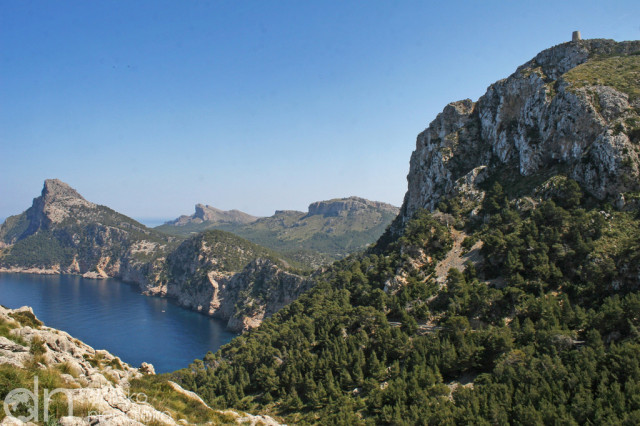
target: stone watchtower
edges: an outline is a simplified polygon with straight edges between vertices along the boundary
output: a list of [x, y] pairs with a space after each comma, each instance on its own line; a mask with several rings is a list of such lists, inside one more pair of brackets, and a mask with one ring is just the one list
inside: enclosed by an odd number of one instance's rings
[[581, 37], [580, 31], [573, 31], [572, 36], [572, 42], [576, 42], [582, 40]]

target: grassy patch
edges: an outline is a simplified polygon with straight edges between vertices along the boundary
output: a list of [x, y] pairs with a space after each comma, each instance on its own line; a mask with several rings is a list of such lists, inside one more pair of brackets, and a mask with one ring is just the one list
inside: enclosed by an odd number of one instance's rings
[[125, 369], [124, 368], [121, 362], [118, 358], [114, 358], [107, 364], [110, 366], [115, 369], [121, 370]]
[[56, 364], [55, 367], [60, 373], [64, 374], [68, 374], [75, 378], [79, 377], [80, 373], [75, 367], [68, 362], [67, 362]]
[[633, 213], [629, 212], [622, 212], [612, 211], [610, 216], [604, 229], [602, 237], [595, 242], [594, 253], [601, 256], [614, 256], [633, 246], [637, 240], [637, 236], [640, 235], [640, 222], [633, 217]]
[[[38, 383], [38, 408], [41, 420], [44, 412], [44, 389], [50, 390], [69, 387], [61, 377], [59, 371], [54, 369], [22, 369], [7, 365], [0, 365], [0, 398], [3, 402], [7, 395], [13, 390], [19, 388], [24, 388], [33, 391], [34, 387], [34, 378], [37, 377]], [[63, 394], [57, 394], [53, 396], [49, 405], [49, 414], [50, 418], [58, 418], [67, 415], [67, 408], [66, 399]], [[21, 404], [10, 411], [13, 416], [28, 416], [28, 406]], [[6, 416], [5, 410], [0, 410], [0, 420]]]
[[83, 357], [92, 367], [97, 368], [101, 370], [103, 369], [104, 356], [101, 354], [97, 353], [92, 356], [87, 354], [83, 355]]
[[30, 349], [30, 353], [36, 357], [44, 355], [46, 352], [46, 348], [44, 343], [40, 338], [36, 337], [35, 336], [31, 342]]
[[28, 326], [35, 329], [39, 329], [43, 324], [41, 321], [36, 318], [34, 314], [28, 311], [23, 311], [19, 312], [13, 312], [8, 315], [15, 320], [23, 326]]
[[159, 411], [170, 413], [174, 419], [178, 420], [183, 419], [187, 420], [189, 424], [200, 424], [210, 422], [217, 424], [234, 424], [234, 418], [220, 413], [210, 409], [199, 402], [175, 391], [163, 376], [144, 376], [143, 378], [132, 380], [130, 390], [132, 395], [136, 395], [144, 399]]
[[598, 85], [610, 86], [621, 92], [628, 94], [631, 100], [636, 99], [640, 96], [640, 56], [636, 55], [630, 56], [617, 56], [605, 58], [596, 58], [588, 61], [572, 69], [564, 75], [564, 79], [568, 82], [575, 88]]
[[27, 346], [27, 342], [23, 339], [10, 333], [10, 331], [18, 327], [16, 323], [8, 321], [0, 317], [0, 335], [20, 345]]

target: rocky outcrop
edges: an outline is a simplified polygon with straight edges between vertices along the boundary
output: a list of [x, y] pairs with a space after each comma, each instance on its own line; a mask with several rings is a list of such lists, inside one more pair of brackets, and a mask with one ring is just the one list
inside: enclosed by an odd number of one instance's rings
[[190, 224], [200, 224], [204, 223], [215, 224], [247, 224], [255, 221], [259, 218], [237, 210], [224, 211], [208, 205], [196, 204], [195, 208], [195, 212], [192, 216], [183, 215], [172, 221], [167, 222], [165, 225], [183, 226]]
[[[86, 425], [91, 424], [143, 424], [145, 419], [155, 419], [158, 424], [173, 425], [178, 423], [166, 414], [159, 411], [149, 404], [141, 403], [130, 397], [128, 389], [130, 381], [143, 375], [138, 370], [128, 365], [115, 356], [106, 351], [96, 350], [62, 331], [39, 325], [31, 309], [26, 307], [15, 310], [0, 307], [0, 321], [11, 329], [9, 335], [14, 341], [0, 336], [0, 365], [7, 365], [17, 369], [29, 369], [42, 370], [42, 376], [50, 377], [55, 373], [63, 383], [62, 390], [71, 401], [72, 414], [78, 414], [86, 407], [91, 407], [91, 412], [80, 417], [68, 416], [61, 419], [60, 424]], [[22, 401], [19, 393], [13, 397], [9, 395], [8, 406], [16, 408]], [[19, 419], [9, 419], [2, 424], [23, 424]], [[40, 387], [48, 385], [45, 383], [39, 383]]]
[[[274, 314], [282, 308], [297, 299], [306, 291], [314, 285], [314, 280], [309, 277], [304, 277], [285, 270], [270, 259], [257, 259], [245, 267], [241, 272], [233, 276], [225, 288], [227, 292], [227, 299], [226, 306], [220, 305], [220, 311], [230, 314], [228, 326], [231, 330], [242, 332], [259, 326], [263, 320]], [[235, 301], [233, 312], [223, 308], [229, 306], [230, 301]]]
[[[13, 310], [0, 306], [0, 322], [3, 326], [3, 331], [8, 337], [0, 336], [0, 367], [28, 371], [35, 377], [43, 377], [42, 381], [25, 383], [13, 383], [16, 390], [5, 397], [10, 413], [2, 420], [1, 425], [30, 425], [29, 420], [45, 421], [41, 404], [37, 411], [38, 419], [31, 410], [32, 417], [19, 419], [19, 408], [33, 409], [33, 404], [28, 393], [37, 387], [40, 400], [44, 397], [43, 392], [64, 393], [66, 401], [62, 409], [53, 420], [64, 426], [112, 425], [136, 425], [153, 424], [166, 425], [189, 424], [179, 411], [162, 411], [155, 406], [152, 397], [132, 386], [133, 381], [155, 373], [152, 364], [143, 363], [139, 369], [131, 367], [109, 352], [95, 349], [59, 330], [43, 326], [28, 306]], [[176, 383], [167, 380], [166, 384], [172, 393], [163, 396], [168, 399], [184, 398], [186, 403], [197, 406], [211, 413], [212, 424], [218, 424], [217, 419], [226, 419], [239, 424], [260, 424], [279, 425], [275, 420], [267, 416], [256, 416], [231, 410], [219, 411], [211, 409], [197, 394], [186, 390]], [[53, 383], [56, 389], [49, 388]]]
[[25, 233], [22, 237], [30, 235], [42, 228], [47, 229], [54, 225], [62, 222], [75, 212], [81, 211], [87, 209], [92, 210], [96, 208], [96, 205], [87, 201], [74, 189], [67, 184], [57, 179], [49, 179], [45, 181], [41, 196], [34, 199], [32, 208], [28, 210], [27, 215], [29, 219], [29, 225]]
[[226, 320], [230, 329], [237, 332], [241, 332], [257, 326], [267, 317], [294, 300], [313, 285], [313, 279], [287, 271], [282, 261], [271, 257], [267, 251], [237, 237], [221, 231], [209, 231], [186, 241], [167, 258], [166, 277], [161, 285], [147, 289], [147, 294], [173, 298], [182, 306], [212, 316]]
[[398, 213], [398, 208], [392, 205], [386, 203], [367, 200], [359, 197], [352, 196], [347, 198], [314, 202], [308, 206], [308, 216], [319, 215], [330, 217], [352, 215], [366, 212], [368, 210], [374, 210], [396, 214]]
[[[513, 75], [490, 86], [485, 94], [475, 103], [468, 99], [449, 104], [417, 139], [416, 148], [411, 157], [407, 191], [400, 218], [403, 223], [421, 208], [434, 210], [441, 199], [460, 195], [477, 199], [482, 197], [481, 183], [489, 176], [499, 173], [504, 175], [511, 173], [513, 179], [543, 174], [553, 169], [574, 179], [593, 196], [599, 199], [624, 200], [624, 193], [639, 190], [639, 165], [637, 133], [639, 125], [640, 101], [628, 87], [638, 87], [636, 57], [640, 49], [640, 41], [618, 43], [611, 40], [583, 40], [559, 45], [544, 51], [517, 69]], [[623, 82], [598, 75], [599, 68], [618, 59], [631, 62], [630, 69], [636, 69], [635, 74], [619, 75]]]

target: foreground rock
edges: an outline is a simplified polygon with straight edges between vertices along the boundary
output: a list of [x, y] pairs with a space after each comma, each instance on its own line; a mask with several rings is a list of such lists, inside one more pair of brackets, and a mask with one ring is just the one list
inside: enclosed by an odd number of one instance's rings
[[[142, 425], [147, 424], [172, 425], [189, 423], [174, 412], [163, 411], [155, 408], [150, 398], [143, 391], [132, 392], [132, 381], [154, 374], [153, 365], [144, 362], [140, 369], [134, 368], [123, 362], [119, 358], [104, 350], [96, 350], [66, 333], [43, 325], [28, 307], [12, 310], [0, 306], [0, 322], [9, 332], [0, 337], [0, 368], [12, 369], [18, 374], [23, 371], [25, 377], [35, 376], [37, 383], [30, 379], [24, 383], [14, 383], [15, 387], [31, 390], [38, 386], [40, 399], [44, 397], [42, 393], [46, 388], [50, 393], [54, 387], [65, 397], [61, 405], [62, 416], [57, 419], [60, 425]], [[239, 422], [252, 422], [252, 416], [244, 413], [215, 411], [207, 407], [200, 397], [174, 383], [169, 383], [177, 396], [186, 396], [211, 412], [211, 424], [218, 424], [221, 417]], [[21, 406], [29, 406], [30, 400], [22, 398], [23, 394], [12, 397], [10, 393], [5, 400], [11, 409], [17, 409]], [[19, 425], [26, 424], [16, 415], [3, 418], [2, 425]], [[44, 412], [37, 412], [39, 419], [29, 418], [24, 420], [44, 421]], [[278, 424], [274, 419], [266, 418], [264, 424]], [[71, 411], [67, 404], [72, 401]]]

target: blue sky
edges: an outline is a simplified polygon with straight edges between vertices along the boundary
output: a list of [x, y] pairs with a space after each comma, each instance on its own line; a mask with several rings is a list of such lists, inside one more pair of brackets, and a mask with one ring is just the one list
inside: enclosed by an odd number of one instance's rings
[[355, 195], [400, 205], [406, 189], [406, 176], [416, 137], [448, 102], [466, 98], [477, 100], [491, 83], [506, 76], [541, 50], [570, 39], [572, 30], [581, 30], [584, 38], [640, 39], [640, 1], [542, 1], [254, 1], [62, 1], [0, 1], [0, 218], [24, 211], [41, 189], [43, 179], [56, 177], [69, 183], [88, 199], [138, 218], [170, 218], [191, 212], [196, 202], [268, 216], [276, 209], [305, 209], [312, 201]]

